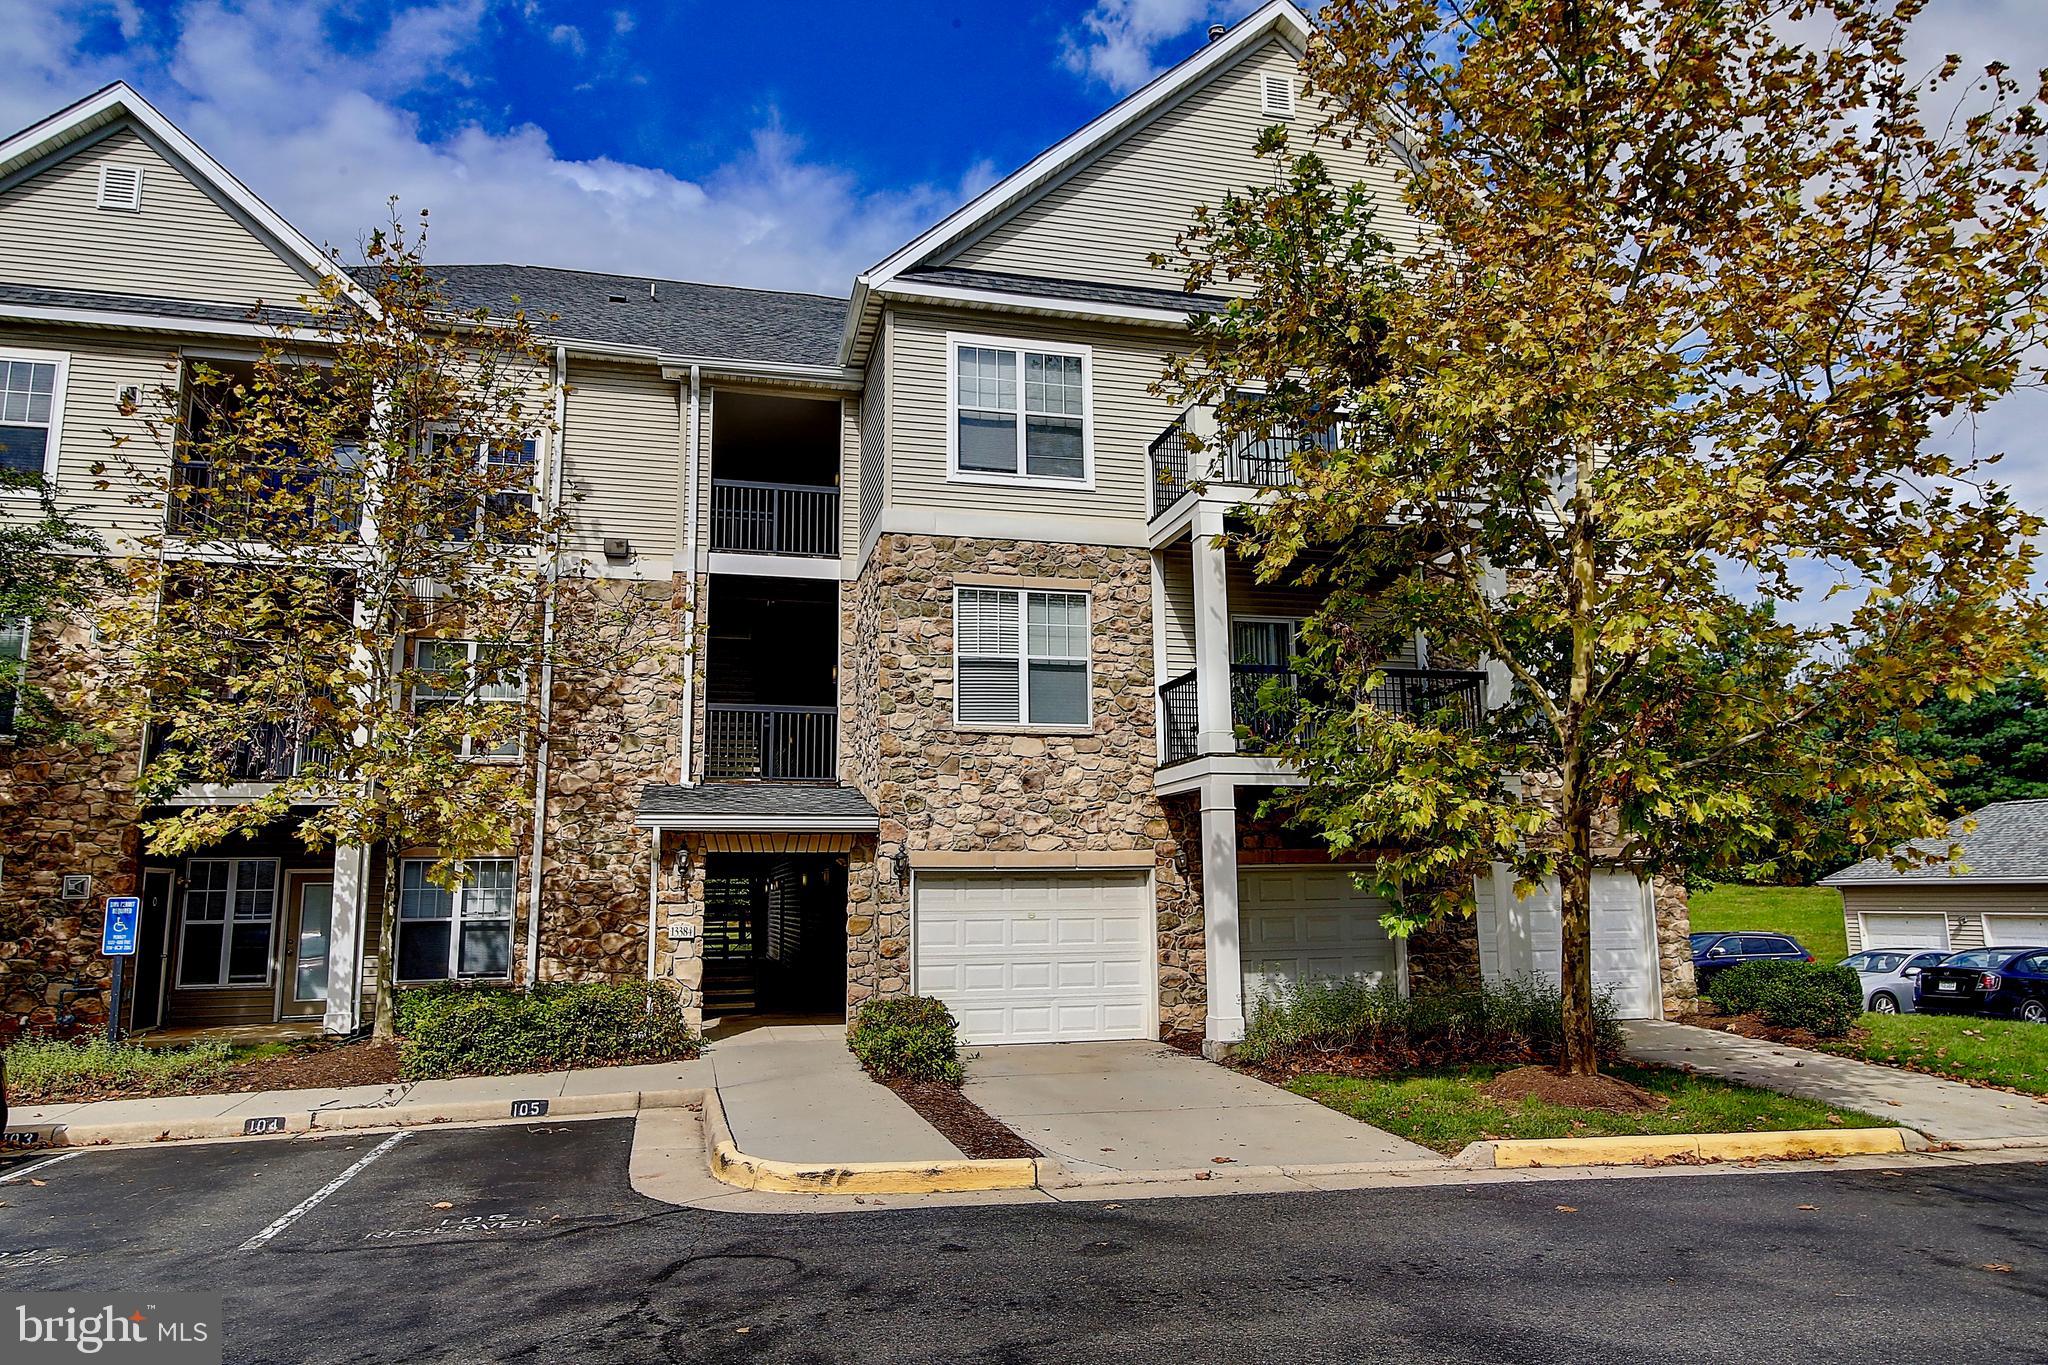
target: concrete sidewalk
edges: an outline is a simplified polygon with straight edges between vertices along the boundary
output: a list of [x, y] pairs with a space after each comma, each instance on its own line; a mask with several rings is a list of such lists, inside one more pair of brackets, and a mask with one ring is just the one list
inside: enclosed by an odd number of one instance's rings
[[62, 1125], [79, 1129], [128, 1124], [183, 1125], [203, 1120], [240, 1119], [286, 1114], [335, 1114], [388, 1109], [503, 1103], [508, 1109], [512, 1100], [578, 1098], [605, 1095], [636, 1096], [644, 1092], [704, 1090], [711, 1084], [710, 1063], [703, 1058], [690, 1061], [611, 1067], [595, 1067], [556, 1072], [357, 1086], [163, 1097], [11, 1107], [8, 1119], [9, 1129]]
[[764, 1021], [729, 1033], [709, 1035], [706, 1056], [735, 1146], [748, 1155], [778, 1161], [814, 1163], [957, 1161], [964, 1155], [891, 1091], [870, 1078], [848, 1050], [843, 1023]]
[[1301, 1097], [1159, 1043], [1136, 1041], [994, 1046], [969, 1050], [965, 1096], [1073, 1173], [1209, 1170], [1221, 1165], [1293, 1167], [1365, 1163], [1442, 1162], [1438, 1154]]
[[2048, 1102], [1932, 1076], [1704, 1028], [1659, 1021], [1636, 1021], [1625, 1024], [1629, 1057], [1670, 1067], [1691, 1067], [1706, 1074], [1887, 1118], [1943, 1142], [2048, 1141]]

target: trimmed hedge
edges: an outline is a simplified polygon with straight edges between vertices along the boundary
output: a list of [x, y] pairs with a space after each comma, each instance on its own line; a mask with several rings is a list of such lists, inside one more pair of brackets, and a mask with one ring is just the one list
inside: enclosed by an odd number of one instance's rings
[[1805, 1029], [1821, 1037], [1843, 1037], [1863, 1010], [1861, 979], [1852, 968], [1801, 962], [1759, 961], [1736, 966], [1712, 978], [1701, 992], [1707, 1000], [1729, 1014], [1754, 1014], [1773, 1027]]
[[[1301, 981], [1255, 1002], [1238, 1058], [1259, 1066], [1304, 1053], [1355, 1053], [1380, 1058], [1397, 1067], [1491, 1060], [1554, 1059], [1562, 1045], [1562, 996], [1559, 988], [1521, 977], [1464, 989], [1403, 996], [1396, 986], [1344, 978]], [[1603, 1055], [1618, 1055], [1622, 1043], [1619, 1022], [1610, 995], [1600, 992], [1593, 1003], [1596, 1044]]]
[[865, 1068], [878, 1080], [904, 1079], [960, 1085], [965, 1075], [957, 1050], [957, 1022], [942, 1001], [930, 997], [908, 996], [863, 1001], [848, 1029], [848, 1045]]
[[703, 1044], [687, 1023], [680, 995], [671, 983], [595, 981], [542, 985], [529, 992], [448, 985], [405, 990], [394, 998], [395, 1023], [401, 1038], [401, 1073], [409, 1079], [554, 1070], [595, 1064], [660, 1061], [696, 1057]]

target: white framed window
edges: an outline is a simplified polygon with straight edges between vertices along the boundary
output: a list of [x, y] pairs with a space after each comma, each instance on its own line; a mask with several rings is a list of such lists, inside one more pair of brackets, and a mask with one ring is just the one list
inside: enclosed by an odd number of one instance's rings
[[[416, 639], [412, 664], [418, 676], [411, 693], [415, 715], [448, 705], [480, 703], [522, 705], [525, 697], [524, 671], [514, 666], [497, 664], [494, 648], [471, 640]], [[485, 761], [516, 761], [523, 753], [522, 736], [516, 732], [508, 738], [493, 744], [465, 734], [462, 741], [461, 757]]]
[[1085, 727], [1091, 723], [1090, 600], [1086, 592], [959, 587], [955, 596], [955, 721], [961, 727], [1018, 726], [1056, 728]]
[[948, 336], [949, 394], [948, 433], [949, 477], [966, 481], [1022, 482], [1092, 488], [1092, 377], [1090, 348], [1043, 342], [1019, 342], [954, 334]]
[[478, 440], [473, 451], [465, 450], [458, 432], [435, 431], [428, 436], [435, 469], [442, 457], [465, 462], [473, 459], [493, 490], [484, 493], [472, 516], [459, 517], [452, 536], [464, 541], [476, 535], [504, 539], [504, 532], [532, 519], [538, 505], [540, 442], [536, 437], [503, 444]]
[[277, 903], [278, 862], [269, 859], [194, 858], [188, 861], [180, 913], [178, 987], [192, 989], [267, 985], [271, 982], [272, 948]]
[[431, 859], [408, 859], [401, 862], [395, 980], [406, 982], [509, 977], [515, 888], [515, 864], [512, 858], [489, 858], [464, 861], [462, 882], [453, 892], [430, 881]]
[[116, 163], [104, 163], [98, 169], [96, 208], [139, 213], [142, 205], [143, 170], [140, 166]]
[[[63, 398], [69, 359], [65, 353], [0, 348], [0, 473], [48, 479], [54, 478], [61, 435]], [[18, 478], [0, 486], [0, 493], [34, 497], [36, 489], [16, 486]]]
[[1297, 618], [1281, 617], [1233, 617], [1231, 625], [1232, 664], [1271, 668], [1286, 666], [1294, 656], [1299, 622]]
[[27, 660], [29, 623], [25, 620], [0, 623], [0, 737], [14, 734], [18, 694], [17, 685]]

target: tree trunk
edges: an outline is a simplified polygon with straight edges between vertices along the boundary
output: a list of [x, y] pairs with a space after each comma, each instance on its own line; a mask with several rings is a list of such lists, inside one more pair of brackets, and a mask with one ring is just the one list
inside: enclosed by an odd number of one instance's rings
[[1598, 1072], [1590, 941], [1591, 835], [1591, 809], [1578, 802], [1567, 801], [1562, 832], [1565, 854], [1559, 866], [1561, 929], [1562, 1044], [1557, 1069], [1563, 1075], [1592, 1075]]
[[385, 869], [376, 980], [374, 1037], [387, 1040], [395, 1034], [395, 963], [396, 929], [399, 912], [398, 899], [399, 861], [396, 841], [385, 841]]

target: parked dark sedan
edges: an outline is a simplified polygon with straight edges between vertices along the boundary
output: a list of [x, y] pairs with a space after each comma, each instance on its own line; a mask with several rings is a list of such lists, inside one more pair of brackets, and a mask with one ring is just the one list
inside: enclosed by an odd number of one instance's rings
[[2048, 1023], [2048, 948], [2033, 946], [1971, 949], [1956, 953], [1941, 964], [1923, 971], [1916, 987], [1917, 1008], [1925, 1012], [1982, 1014], [2012, 1017], [2031, 1022]]
[[1740, 933], [1699, 932], [1690, 935], [1690, 944], [1697, 982], [1702, 984], [1730, 968], [1750, 962], [1771, 960], [1813, 962], [1813, 955], [1792, 938], [1781, 934], [1745, 931]]

